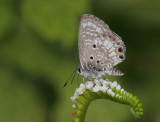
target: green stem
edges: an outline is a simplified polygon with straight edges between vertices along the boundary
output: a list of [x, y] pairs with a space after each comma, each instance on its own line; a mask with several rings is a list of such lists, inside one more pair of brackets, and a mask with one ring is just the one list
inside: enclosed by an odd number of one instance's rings
[[[113, 97], [109, 94], [106, 93], [108, 92], [102, 92], [100, 91], [96, 93], [91, 90], [85, 90], [82, 95], [77, 96], [77, 99], [73, 102], [75, 102], [75, 113], [76, 113], [74, 117], [74, 122], [84, 122], [87, 110], [88, 107], [91, 102], [96, 99], [104, 99], [113, 101], [119, 103], [129, 105], [131, 106], [131, 110], [134, 116], [137, 118], [141, 117], [143, 114], [143, 110], [142, 105], [139, 101], [137, 97], [132, 95], [131, 93], [125, 92], [121, 92], [114, 89], [111, 89], [116, 93]], [[120, 95], [116, 97], [117, 94], [118, 94]]]

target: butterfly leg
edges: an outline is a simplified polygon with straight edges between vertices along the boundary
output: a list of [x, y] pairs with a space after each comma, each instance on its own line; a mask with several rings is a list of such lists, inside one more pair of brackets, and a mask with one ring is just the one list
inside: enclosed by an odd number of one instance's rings
[[83, 82], [85, 82], [85, 77], [83, 77]]
[[[83, 77], [83, 82], [85, 82], [85, 77]], [[89, 79], [91, 82], [92, 79], [88, 77], [86, 78]]]
[[108, 70], [108, 72], [106, 72], [108, 75], [121, 76], [125, 74], [119, 70], [115, 68], [111, 68], [113, 69]]

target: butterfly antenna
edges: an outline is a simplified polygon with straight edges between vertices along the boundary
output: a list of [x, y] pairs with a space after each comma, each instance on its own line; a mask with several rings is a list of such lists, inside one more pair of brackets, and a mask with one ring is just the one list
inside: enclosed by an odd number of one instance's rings
[[66, 87], [66, 86], [72, 77], [72, 81], [73, 80], [72, 76], [74, 75], [75, 77], [75, 73], [76, 69], [70, 76], [67, 81], [64, 85], [63, 88]]
[[76, 71], [76, 69], [73, 74], [74, 74], [72, 79], [71, 84], [71, 86], [73, 82], [75, 77]]
[[78, 84], [79, 84], [79, 80], [78, 77], [79, 79], [79, 75], [78, 73], [77, 80]]

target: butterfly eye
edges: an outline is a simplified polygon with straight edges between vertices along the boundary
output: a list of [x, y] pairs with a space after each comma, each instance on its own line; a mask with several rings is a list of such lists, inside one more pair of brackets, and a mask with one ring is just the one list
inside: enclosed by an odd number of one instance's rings
[[120, 59], [124, 59], [124, 56], [122, 55], [119, 56]]
[[93, 48], [96, 48], [96, 46], [97, 45], [93, 44]]
[[81, 72], [80, 68], [79, 67], [78, 69], [77, 69], [80, 74]]

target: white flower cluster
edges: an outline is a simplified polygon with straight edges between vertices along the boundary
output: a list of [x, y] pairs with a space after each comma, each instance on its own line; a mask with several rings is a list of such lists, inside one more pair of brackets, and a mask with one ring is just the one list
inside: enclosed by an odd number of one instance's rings
[[[125, 92], [123, 88], [122, 90], [121, 87], [116, 81], [112, 82], [107, 79], [105, 80], [101, 79], [97, 80], [99, 79], [95, 79], [94, 81], [88, 81], [83, 84], [84, 83], [81, 83], [79, 88], [76, 88], [76, 90], [74, 96], [71, 97], [71, 100], [74, 101], [75, 101], [78, 95], [82, 95], [85, 90], [92, 90], [92, 92], [100, 92], [98, 91], [106, 92], [113, 97], [114, 95], [115, 97], [115, 92], [112, 91], [113, 88], [117, 89], [115, 90], [120, 90], [121, 92]], [[120, 97], [119, 94], [116, 94], [116, 97]]]

